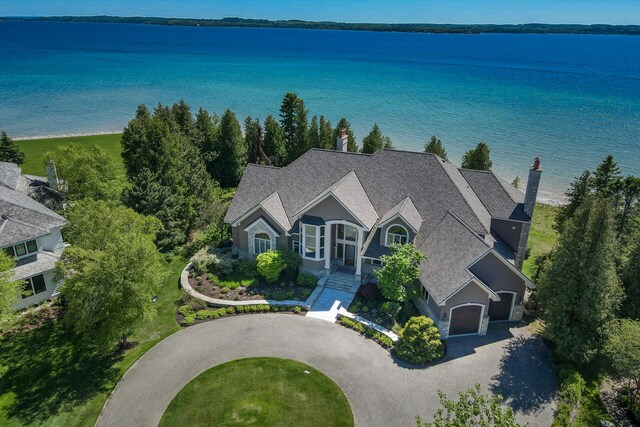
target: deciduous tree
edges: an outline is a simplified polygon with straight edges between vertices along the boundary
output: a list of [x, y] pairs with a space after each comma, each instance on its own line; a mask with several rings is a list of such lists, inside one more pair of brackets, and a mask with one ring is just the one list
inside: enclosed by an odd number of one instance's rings
[[477, 145], [475, 149], [471, 149], [464, 154], [462, 164], [462, 168], [468, 169], [479, 170], [487, 171], [491, 169], [492, 165], [492, 161], [490, 159], [490, 150], [487, 144], [482, 142]]
[[382, 267], [374, 272], [378, 281], [378, 287], [383, 296], [387, 299], [402, 302], [406, 300], [409, 288], [419, 276], [419, 267], [421, 260], [426, 257], [412, 244], [393, 244], [390, 248], [390, 255], [383, 255], [381, 259], [383, 263]]
[[627, 381], [627, 390], [630, 396], [630, 406], [640, 405], [639, 399], [640, 389], [640, 322], [628, 319], [620, 319], [617, 323], [611, 336], [609, 348], [609, 354], [613, 362], [612, 366], [620, 379]]
[[567, 222], [556, 246], [551, 253], [549, 263], [543, 274], [537, 293], [546, 327], [545, 332], [556, 347], [556, 353], [568, 361], [579, 364], [590, 361], [605, 345], [622, 298], [622, 290], [616, 273], [615, 256], [617, 249], [611, 209], [607, 201], [588, 198], [575, 213], [572, 220]]
[[15, 264], [15, 259], [3, 251], [0, 251], [0, 327], [2, 322], [11, 311], [12, 306], [19, 301], [21, 293], [21, 283], [13, 279]]

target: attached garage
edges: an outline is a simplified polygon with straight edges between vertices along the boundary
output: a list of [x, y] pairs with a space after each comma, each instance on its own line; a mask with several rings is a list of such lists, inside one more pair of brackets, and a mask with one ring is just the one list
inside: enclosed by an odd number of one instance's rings
[[471, 304], [467, 305], [464, 305], [452, 308], [451, 311], [449, 331], [449, 336], [468, 334], [476, 334], [479, 332], [481, 319], [484, 306], [477, 304]]
[[501, 299], [500, 301], [491, 301], [489, 306], [489, 310], [488, 314], [490, 318], [490, 321], [501, 321], [510, 320], [511, 312], [515, 295], [513, 292], [496, 292]]

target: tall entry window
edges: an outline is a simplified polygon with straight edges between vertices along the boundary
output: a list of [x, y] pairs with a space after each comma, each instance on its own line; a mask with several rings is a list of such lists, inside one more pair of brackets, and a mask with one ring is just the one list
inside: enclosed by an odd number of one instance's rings
[[265, 233], [256, 233], [254, 237], [254, 250], [255, 254], [259, 254], [271, 250], [271, 239], [269, 235]]
[[302, 254], [304, 258], [316, 260], [321, 260], [325, 258], [325, 226], [319, 226], [304, 224], [302, 228], [303, 232], [303, 236], [302, 237], [303, 241]]
[[335, 259], [341, 261], [344, 266], [355, 266], [356, 260], [357, 243], [359, 231], [356, 227], [344, 224], [336, 224], [335, 255]]

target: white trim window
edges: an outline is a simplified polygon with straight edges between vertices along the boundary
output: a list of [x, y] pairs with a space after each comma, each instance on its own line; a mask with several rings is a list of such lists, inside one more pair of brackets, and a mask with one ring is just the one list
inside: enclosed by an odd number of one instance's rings
[[401, 225], [396, 224], [391, 226], [387, 229], [386, 238], [386, 246], [390, 246], [393, 244], [404, 244], [408, 243], [408, 232], [406, 228]]
[[300, 242], [297, 240], [293, 240], [292, 243], [292, 249], [295, 253], [300, 254]]
[[7, 247], [3, 249], [8, 255], [17, 258], [21, 258], [29, 255], [38, 251], [37, 241], [35, 239], [28, 241], [19, 243], [15, 245]]
[[267, 233], [263, 232], [257, 232], [254, 236], [254, 252], [256, 255], [271, 250], [271, 237]]
[[302, 247], [301, 245], [302, 252], [301, 254], [303, 258], [314, 260], [323, 260], [325, 257], [325, 226], [318, 226], [306, 224], [301, 224], [302, 232]]
[[46, 291], [46, 283], [43, 275], [41, 274], [25, 279], [24, 278], [22, 293], [22, 297], [23, 299]]

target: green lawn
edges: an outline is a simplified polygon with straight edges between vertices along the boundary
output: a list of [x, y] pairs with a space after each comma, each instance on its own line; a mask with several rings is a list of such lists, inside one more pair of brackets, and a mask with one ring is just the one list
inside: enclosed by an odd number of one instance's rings
[[549, 205], [537, 204], [534, 213], [528, 244], [530, 251], [529, 258], [524, 262], [523, 271], [528, 277], [531, 277], [533, 264], [537, 256], [550, 252], [554, 245], [558, 237], [557, 233], [552, 227], [555, 220], [555, 216], [559, 207]]
[[55, 149], [58, 145], [77, 144], [88, 146], [98, 145], [105, 150], [120, 164], [122, 164], [120, 139], [122, 134], [110, 134], [108, 135], [101, 135], [70, 137], [38, 139], [30, 140], [17, 141], [18, 145], [25, 155], [25, 163], [21, 165], [22, 173], [43, 176], [45, 172], [43, 157], [46, 152]]
[[302, 363], [291, 360], [272, 358], [250, 358], [229, 362], [210, 369], [197, 377], [184, 387], [172, 401], [161, 419], [160, 426], [206, 426], [213, 425], [221, 427], [254, 425], [259, 426], [353, 426], [354, 422], [350, 406], [343, 392], [333, 381], [317, 370]]
[[108, 395], [128, 368], [145, 352], [161, 339], [178, 330], [178, 326], [173, 317], [175, 302], [180, 296], [178, 281], [186, 260], [176, 256], [168, 264], [170, 274], [158, 294], [158, 317], [138, 323], [131, 339], [139, 344], [123, 355], [96, 353], [81, 345], [60, 321], [50, 322], [37, 329], [0, 338], [0, 425], [7, 427], [31, 425], [64, 426], [93, 426]]

